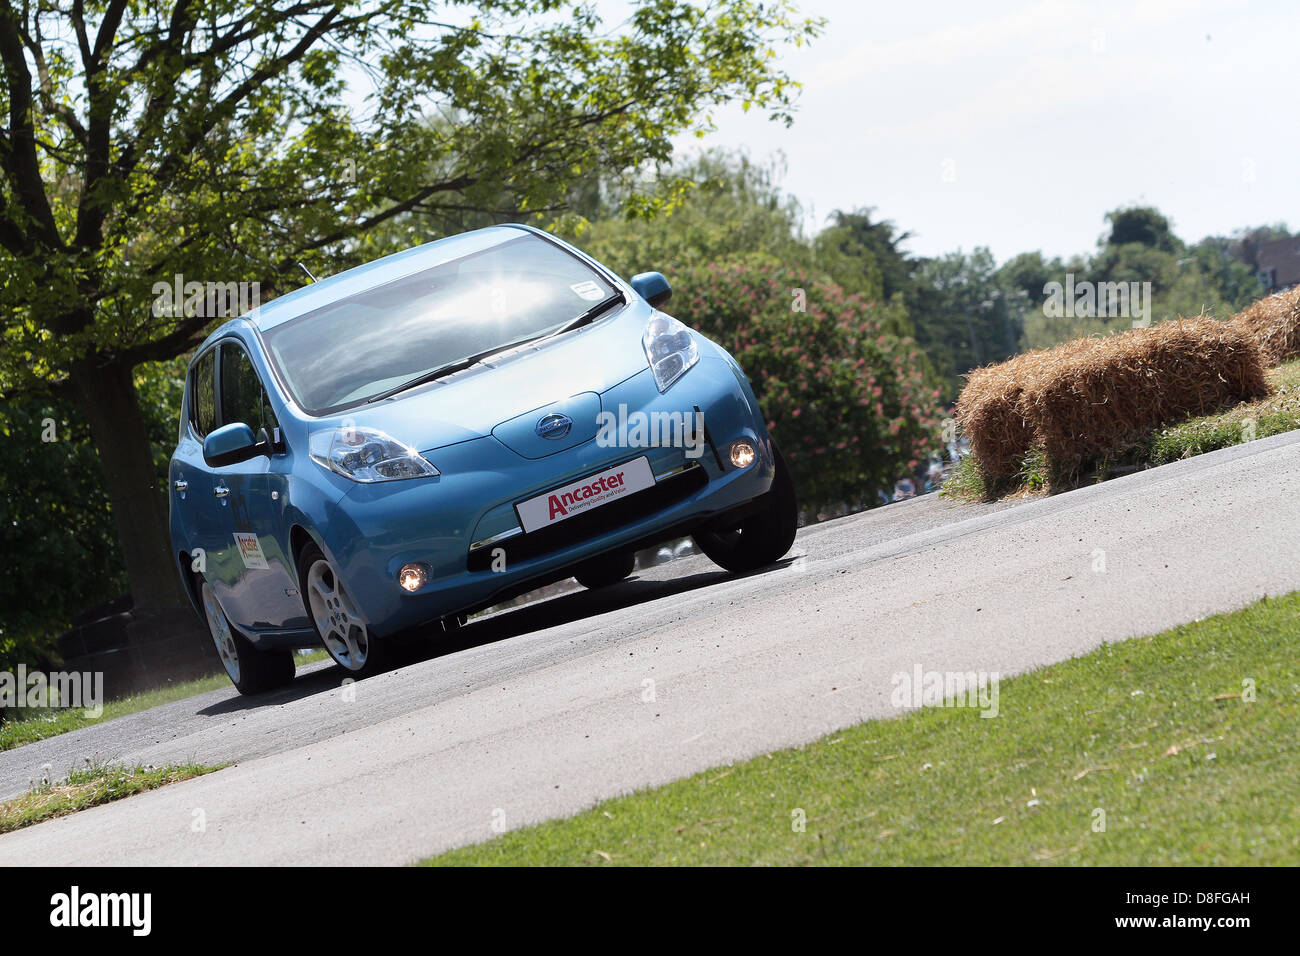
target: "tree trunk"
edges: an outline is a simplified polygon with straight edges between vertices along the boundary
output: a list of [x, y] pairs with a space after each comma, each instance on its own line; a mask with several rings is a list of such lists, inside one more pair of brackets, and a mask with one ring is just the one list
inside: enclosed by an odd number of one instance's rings
[[94, 356], [74, 362], [70, 370], [70, 382], [98, 453], [138, 621], [177, 621], [181, 610], [193, 618], [181, 586], [174, 556], [170, 554], [166, 491], [158, 487], [147, 423], [139, 404], [130, 368]]

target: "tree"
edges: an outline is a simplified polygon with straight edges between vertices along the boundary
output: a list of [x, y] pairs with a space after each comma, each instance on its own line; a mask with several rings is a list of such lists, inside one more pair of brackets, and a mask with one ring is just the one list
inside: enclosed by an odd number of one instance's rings
[[[797, 201], [778, 188], [777, 181], [781, 171], [779, 156], [761, 165], [743, 154], [711, 150], [669, 169], [653, 170], [644, 182], [599, 184], [600, 199], [585, 210], [585, 221], [561, 224], [564, 235], [610, 267], [626, 275], [653, 269], [670, 277], [680, 268], [730, 257], [744, 252], [763, 253], [788, 261], [809, 262], [812, 253], [799, 233], [802, 212]], [[641, 217], [642, 206], [627, 205], [629, 190], [658, 206], [659, 213], [648, 220]]]
[[1114, 246], [1122, 246], [1133, 242], [1169, 253], [1178, 252], [1182, 244], [1173, 233], [1168, 219], [1153, 207], [1138, 207], [1118, 208], [1104, 217], [1111, 225], [1111, 232], [1105, 243]]
[[794, 84], [775, 64], [774, 46], [815, 36], [820, 24], [798, 18], [787, 2], [644, 0], [614, 32], [579, 0], [497, 0], [444, 4], [423, 0], [173, 0], [148, 4], [116, 0], [29, 0], [0, 9], [0, 324], [0, 397], [52, 395], [75, 403], [95, 445], [138, 615], [157, 615], [184, 605], [166, 538], [166, 500], [159, 487], [132, 370], [191, 350], [215, 321], [212, 313], [153, 309], [155, 281], [260, 282], [265, 292], [296, 285], [296, 261], [329, 272], [389, 250], [394, 234], [377, 227], [417, 210], [435, 225], [466, 214], [525, 216], [564, 208], [567, 185], [596, 169], [629, 170], [669, 158], [675, 134], [709, 129], [711, 108], [736, 99], [789, 123]]
[[1024, 323], [1024, 312], [1032, 300], [1022, 289], [1006, 284], [1000, 275], [991, 252], [985, 247], [977, 247], [970, 255], [957, 252], [919, 262], [914, 274], [917, 285], [909, 310], [917, 331], [917, 340], [932, 358], [941, 374], [945, 375], [949, 397], [955, 397], [961, 386], [960, 376], [978, 366], [1000, 361], [1018, 352]]

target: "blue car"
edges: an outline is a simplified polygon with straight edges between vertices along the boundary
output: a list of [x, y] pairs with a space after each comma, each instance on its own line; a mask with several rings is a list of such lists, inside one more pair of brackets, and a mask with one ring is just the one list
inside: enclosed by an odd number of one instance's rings
[[665, 276], [651, 271], [625, 281], [583, 253], [539, 230], [513, 224], [483, 229], [417, 247], [302, 287], [221, 326], [199, 347], [189, 367], [177, 446], [170, 462], [170, 535], [180, 575], [234, 685], [244, 694], [274, 689], [294, 678], [293, 648], [323, 645], [338, 665], [359, 679], [384, 667], [397, 635], [450, 631], [475, 611], [571, 575], [588, 588], [612, 585], [633, 572], [634, 551], [689, 534], [714, 562], [731, 571], [753, 570], [782, 558], [794, 541], [798, 511], [790, 477], [743, 371], [725, 350], [658, 309], [672, 294]]

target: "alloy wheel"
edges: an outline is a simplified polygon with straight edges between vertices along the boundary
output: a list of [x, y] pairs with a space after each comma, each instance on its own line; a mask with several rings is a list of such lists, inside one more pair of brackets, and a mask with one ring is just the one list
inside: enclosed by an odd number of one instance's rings
[[240, 678], [240, 664], [236, 646], [229, 622], [216, 600], [209, 585], [204, 581], [201, 591], [202, 601], [209, 630], [223, 665], [233, 683], [238, 685]]
[[321, 557], [310, 566], [307, 576], [307, 597], [314, 621], [328, 651], [337, 663], [349, 670], [356, 671], [364, 667], [370, 653], [369, 634], [367, 624], [328, 561]]

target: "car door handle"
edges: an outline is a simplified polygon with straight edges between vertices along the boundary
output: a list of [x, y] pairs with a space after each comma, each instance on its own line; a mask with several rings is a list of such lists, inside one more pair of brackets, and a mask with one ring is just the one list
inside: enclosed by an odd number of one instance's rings
[[185, 492], [188, 487], [188, 482], [182, 478], [178, 480], [174, 481], [174, 489], [178, 492]]
[[217, 498], [224, 498], [230, 494], [228, 487], [223, 485], [219, 485], [214, 488], [214, 493]]

